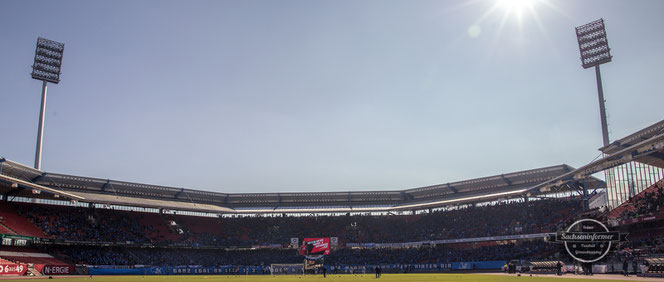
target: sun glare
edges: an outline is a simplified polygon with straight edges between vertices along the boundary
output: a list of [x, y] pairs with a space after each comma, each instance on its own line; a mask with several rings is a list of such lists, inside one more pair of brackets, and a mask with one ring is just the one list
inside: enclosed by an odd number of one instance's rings
[[508, 17], [515, 16], [520, 22], [522, 18], [524, 11], [533, 9], [533, 5], [536, 0], [497, 0], [496, 4], [497, 8], [503, 9], [506, 16]]
[[499, 29], [502, 29], [505, 24], [509, 21], [516, 21], [519, 26], [522, 27], [524, 21], [534, 21], [536, 25], [541, 25], [537, 12], [538, 6], [547, 6], [556, 9], [556, 7], [548, 0], [477, 0], [482, 2], [486, 1], [491, 3], [489, 9], [485, 11], [475, 23], [475, 25], [481, 25], [483, 21], [488, 19], [497, 14], [500, 20]]
[[[474, 22], [467, 27], [466, 34], [469, 38], [476, 39], [486, 36], [492, 36], [492, 42], [489, 47], [492, 50], [499, 50], [498, 45], [502, 37], [503, 31], [509, 30], [510, 34], [509, 38], [516, 38], [525, 34], [532, 34], [533, 29], [537, 29], [544, 40], [551, 43], [545, 27], [540, 17], [540, 13], [550, 13], [552, 10], [566, 17], [566, 13], [562, 10], [551, 0], [468, 0], [469, 5], [481, 3], [485, 9]], [[543, 11], [539, 10], [546, 9]]]
[[516, 21], [519, 28], [523, 27], [525, 20], [535, 25], [543, 31], [543, 27], [540, 21], [537, 10], [543, 6], [547, 6], [547, 7], [560, 12], [556, 6], [548, 0], [477, 0], [480, 1], [486, 1], [492, 3], [487, 11], [486, 10], [474, 24], [476, 26], [481, 26], [484, 21], [495, 15], [499, 17], [498, 36], [502, 31], [502, 30], [508, 21]]

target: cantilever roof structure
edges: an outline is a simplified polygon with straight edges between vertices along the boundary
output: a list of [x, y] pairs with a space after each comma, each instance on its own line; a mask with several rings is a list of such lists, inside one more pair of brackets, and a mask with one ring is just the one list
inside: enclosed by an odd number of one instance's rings
[[[410, 189], [389, 191], [287, 192], [261, 193], [223, 193], [145, 184], [44, 172], [6, 159], [0, 159], [1, 174], [0, 183], [0, 191], [6, 198], [13, 196], [48, 198], [54, 196], [83, 202], [114, 205], [135, 206], [139, 207], [224, 214], [229, 213], [320, 213], [419, 210], [463, 203], [487, 201], [504, 198], [521, 197], [527, 194], [528, 188], [566, 173], [574, 169], [566, 165], [560, 165], [492, 176]], [[601, 180], [593, 179], [597, 186], [602, 184]]]
[[[614, 142], [604, 147], [600, 148], [601, 151], [606, 154], [613, 154], [617, 152], [658, 136], [664, 134], [664, 120], [661, 121]], [[639, 158], [638, 162], [661, 168], [664, 168], [664, 153], [656, 151], [654, 151]]]
[[530, 190], [538, 190], [543, 191], [558, 186], [590, 177], [593, 174], [634, 161], [662, 168], [664, 164], [664, 120], [641, 130], [600, 149], [606, 155], [601, 158], [577, 169], [541, 183], [540, 184], [530, 188]]
[[472, 202], [479, 202], [516, 197], [533, 196], [572, 189], [569, 184], [584, 182], [585, 187], [604, 187], [602, 181], [591, 176], [595, 173], [633, 161], [644, 163], [659, 167], [664, 166], [664, 120], [599, 149], [606, 154], [600, 159], [576, 169], [564, 164], [467, 180], [401, 190], [383, 191], [289, 192], [257, 193], [224, 193], [146, 184], [45, 172], [8, 160], [0, 157], [0, 191], [5, 199], [12, 196], [43, 198], [59, 197], [84, 202], [92, 203], [225, 214], [276, 213], [327, 213], [418, 210]]
[[580, 183], [586, 187], [604, 188], [604, 182], [591, 175], [633, 161], [640, 162], [659, 167], [664, 167], [664, 120], [599, 149], [606, 155], [600, 159], [576, 169], [564, 164], [467, 180], [401, 190], [385, 191], [289, 192], [257, 193], [223, 193], [112, 180], [45, 172], [0, 157], [0, 192], [5, 200], [13, 196], [40, 198], [51, 198], [56, 197], [90, 203], [131, 206], [222, 214], [288, 213], [325, 213], [417, 210], [474, 202], [481, 202], [515, 197], [536, 196], [559, 191], [568, 191]]

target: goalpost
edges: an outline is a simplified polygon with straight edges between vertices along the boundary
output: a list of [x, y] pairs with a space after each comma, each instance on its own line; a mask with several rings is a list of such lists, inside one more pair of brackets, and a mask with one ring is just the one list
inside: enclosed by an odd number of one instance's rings
[[270, 267], [270, 271], [271, 275], [284, 275], [282, 274], [293, 275], [293, 274], [302, 275], [304, 272], [304, 267], [303, 263], [291, 263], [289, 264], [271, 264]]

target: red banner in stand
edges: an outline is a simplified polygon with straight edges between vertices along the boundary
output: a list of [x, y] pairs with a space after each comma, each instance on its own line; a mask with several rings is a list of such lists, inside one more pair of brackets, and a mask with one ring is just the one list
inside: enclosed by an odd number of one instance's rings
[[326, 255], [330, 253], [330, 238], [304, 238], [300, 250], [300, 255]]
[[18, 276], [24, 275], [27, 271], [28, 270], [27, 265], [23, 264], [0, 264], [0, 276], [13, 275], [20, 275]]

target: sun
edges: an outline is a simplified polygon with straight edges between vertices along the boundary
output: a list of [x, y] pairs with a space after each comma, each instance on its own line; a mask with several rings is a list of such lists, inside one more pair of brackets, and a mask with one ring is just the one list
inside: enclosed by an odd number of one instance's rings
[[485, 20], [495, 15], [498, 15], [500, 19], [500, 24], [501, 28], [508, 21], [517, 21], [519, 26], [521, 26], [526, 17], [530, 20], [534, 21], [539, 25], [539, 18], [537, 10], [541, 6], [547, 6], [558, 10], [549, 0], [476, 0], [475, 3], [482, 2], [487, 2], [491, 3], [488, 10], [485, 11], [476, 22], [475, 25], [480, 25]]
[[523, 17], [524, 11], [528, 11], [532, 12], [537, 1], [538, 0], [496, 0], [495, 7], [498, 9], [503, 9], [505, 17], [516, 17], [520, 22]]
[[[543, 26], [540, 20], [537, 10], [545, 6], [556, 11], [561, 12], [560, 9], [549, 0], [475, 0], [474, 3], [483, 2], [489, 2], [490, 3], [489, 7], [476, 21], [471, 27], [477, 26], [478, 27], [486, 20], [495, 16], [498, 16], [499, 20], [498, 29], [498, 36], [501, 32], [505, 25], [509, 21], [515, 21], [521, 30], [525, 20], [535, 25], [543, 31]], [[469, 35], [472, 37], [469, 30]]]
[[[539, 36], [550, 45], [553, 45], [548, 33], [540, 17], [540, 13], [544, 13], [549, 16], [553, 11], [565, 17], [569, 17], [565, 11], [556, 5], [555, 0], [466, 0], [463, 6], [472, 6], [476, 5], [481, 8], [477, 10], [482, 12], [474, 22], [467, 26], [465, 35], [472, 39], [478, 39], [483, 38], [492, 40], [488, 46], [492, 53], [500, 49], [497, 45], [504, 39], [513, 40], [512, 43], [521, 44], [526, 41], [517, 39], [527, 35], [531, 35], [535, 32], [539, 31]], [[503, 37], [503, 32], [508, 29], [511, 34], [507, 37]]]
[[[500, 49], [497, 45], [505, 38], [513, 40], [512, 43], [523, 44], [524, 40], [518, 40], [527, 34], [530, 36], [539, 30], [539, 35], [548, 45], [553, 45], [548, 33], [540, 17], [540, 13], [544, 13], [548, 16], [553, 12], [568, 18], [570, 17], [565, 11], [556, 5], [555, 0], [467, 0], [463, 5], [468, 7], [476, 5], [480, 8], [476, 11], [482, 11], [478, 18], [467, 27], [465, 35], [472, 39], [478, 39], [483, 38], [491, 40], [488, 46], [492, 53]], [[504, 30], [509, 30], [511, 34], [507, 37], [502, 36]]]
[[508, 10], [509, 11], [522, 11], [527, 8], [531, 8], [536, 1], [534, 0], [497, 0], [496, 5], [500, 7], [502, 7]]

